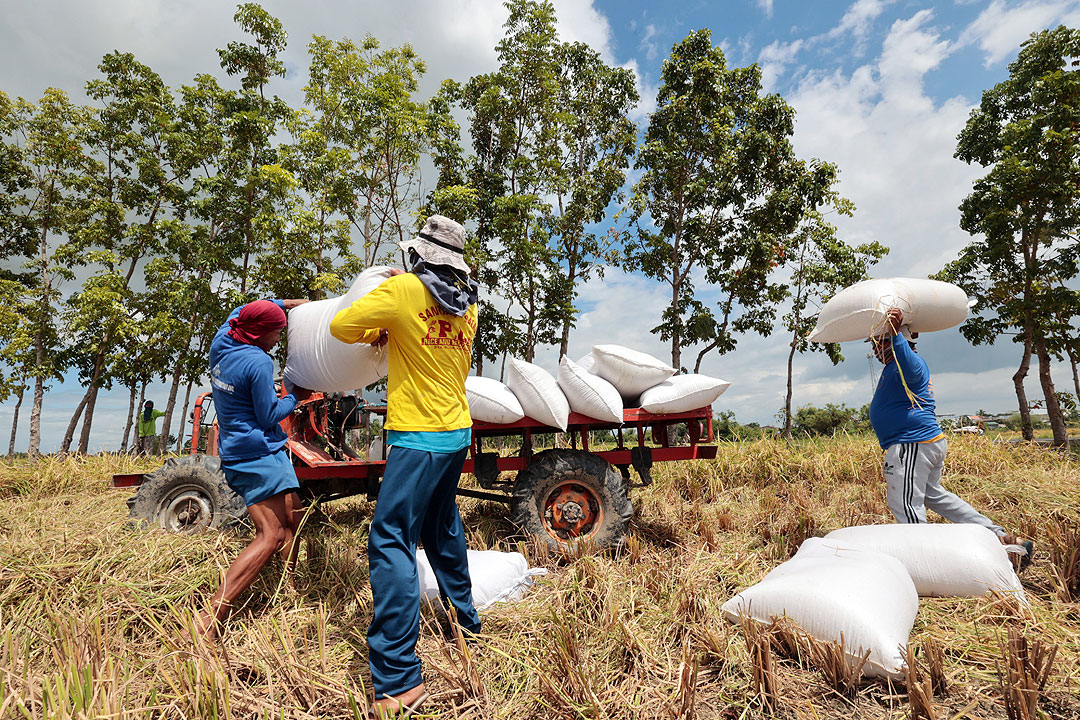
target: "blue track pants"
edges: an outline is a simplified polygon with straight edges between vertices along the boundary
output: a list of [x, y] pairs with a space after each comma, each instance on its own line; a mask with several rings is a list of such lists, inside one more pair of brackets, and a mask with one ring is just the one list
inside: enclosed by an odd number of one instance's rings
[[457, 484], [468, 449], [450, 453], [429, 452], [395, 445], [389, 453], [370, 530], [368, 550], [370, 579], [374, 603], [373, 618], [368, 631], [369, 662], [376, 698], [400, 694], [422, 683], [421, 663], [415, 652], [420, 623], [420, 601], [416, 555], [417, 541], [422, 541], [443, 598], [456, 608], [459, 623], [466, 631], [480, 632], [480, 621], [472, 600], [472, 583], [469, 575], [464, 530], [455, 501]]

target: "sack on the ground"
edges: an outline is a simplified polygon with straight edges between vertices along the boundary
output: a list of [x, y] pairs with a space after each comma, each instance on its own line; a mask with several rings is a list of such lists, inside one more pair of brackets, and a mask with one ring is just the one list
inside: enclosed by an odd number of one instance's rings
[[643, 391], [662, 382], [676, 373], [675, 369], [651, 355], [618, 345], [595, 345], [592, 352], [595, 362], [589, 372], [599, 376], [613, 384], [626, 401], [636, 404], [638, 398]]
[[[514, 602], [522, 598], [536, 576], [546, 574], [547, 570], [543, 568], [529, 568], [525, 556], [516, 552], [486, 551], [468, 550], [467, 555], [474, 607], [479, 611], [499, 602]], [[421, 601], [439, 602], [438, 582], [423, 548], [417, 550], [417, 561]]]
[[612, 384], [600, 377], [589, 373], [581, 366], [564, 356], [560, 361], [557, 382], [573, 411], [605, 422], [623, 423], [623, 403], [619, 392]]
[[827, 546], [817, 537], [804, 542], [794, 557], [773, 570], [760, 582], [737, 594], [720, 608], [729, 622], [738, 623], [742, 615], [763, 623], [787, 616], [816, 640], [840, 643], [842, 634], [845, 653], [854, 658], [871, 652], [863, 671], [867, 676], [901, 678], [905, 664], [902, 651], [906, 644], [918, 610], [918, 595], [904, 566], [892, 556], [870, 551], [840, 550]]
[[899, 307], [904, 313], [904, 322], [913, 333], [930, 332], [951, 328], [964, 322], [968, 313], [968, 297], [962, 289], [952, 284], [935, 280], [912, 278], [884, 278], [866, 280], [844, 289], [831, 298], [820, 310], [815, 329], [808, 337], [810, 341], [824, 343], [854, 341], [883, 333], [887, 310]]
[[664, 414], [686, 412], [710, 405], [730, 386], [729, 382], [720, 379], [698, 374], [687, 374], [674, 376], [646, 390], [641, 394], [639, 402], [641, 408], [651, 413]]
[[981, 597], [991, 590], [1011, 594], [1024, 602], [1024, 590], [1014, 571], [1005, 548], [993, 531], [980, 525], [970, 524], [935, 523], [931, 524], [899, 524], [858, 526], [839, 529], [828, 534], [822, 541], [837, 548], [875, 551], [891, 555], [905, 566], [920, 596], [949, 597]]
[[519, 401], [525, 415], [545, 425], [566, 431], [570, 409], [566, 397], [551, 374], [535, 364], [511, 358], [507, 375], [507, 384]]
[[520, 402], [507, 385], [495, 379], [478, 376], [468, 376], [465, 382], [466, 394], [472, 419], [490, 423], [505, 424], [513, 423], [523, 418], [525, 414]]
[[288, 359], [283, 375], [287, 383], [312, 390], [326, 392], [348, 392], [366, 387], [386, 376], [388, 371], [388, 353], [386, 347], [377, 348], [365, 343], [352, 344], [340, 342], [330, 334], [330, 324], [337, 313], [374, 289], [391, 275], [391, 267], [371, 267], [361, 273], [344, 296], [305, 303], [290, 310], [288, 320]]

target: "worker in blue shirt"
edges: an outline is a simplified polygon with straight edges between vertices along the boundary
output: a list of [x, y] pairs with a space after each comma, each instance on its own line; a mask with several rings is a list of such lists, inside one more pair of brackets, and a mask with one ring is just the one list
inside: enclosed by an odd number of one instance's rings
[[273, 555], [280, 552], [290, 576], [295, 563], [298, 546], [294, 539], [298, 524], [300, 504], [296, 491], [299, 485], [286, 448], [287, 437], [280, 424], [311, 392], [302, 388], [295, 388], [283, 397], [278, 397], [274, 384], [274, 362], [268, 354], [279, 341], [286, 324], [286, 311], [308, 300], [258, 300], [235, 309], [213, 338], [209, 355], [211, 380], [219, 430], [219, 456], [226, 481], [233, 490], [243, 497], [257, 534], [227, 570], [221, 588], [211, 597], [208, 609], [200, 617], [198, 630], [207, 640], [216, 637], [219, 624], [227, 617], [236, 599], [252, 582]]
[[887, 312], [885, 333], [866, 339], [872, 345], [874, 354], [884, 367], [869, 408], [870, 421], [881, 447], [885, 451], [884, 472], [887, 485], [887, 504], [898, 523], [925, 523], [927, 507], [952, 522], [980, 524], [990, 529], [1007, 545], [1010, 552], [1020, 557], [1020, 569], [1026, 568], [1031, 559], [1033, 547], [1032, 541], [1020, 541], [959, 497], [943, 488], [941, 481], [948, 442], [937, 420], [931, 376], [927, 364], [914, 350], [915, 337], [905, 328], [902, 309], [894, 308]]

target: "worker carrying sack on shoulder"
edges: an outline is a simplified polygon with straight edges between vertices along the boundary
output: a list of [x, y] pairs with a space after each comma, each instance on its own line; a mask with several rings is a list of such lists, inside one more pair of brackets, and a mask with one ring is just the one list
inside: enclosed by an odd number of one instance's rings
[[377, 348], [367, 344], [352, 344], [341, 342], [330, 334], [330, 323], [337, 313], [374, 289], [391, 276], [391, 267], [371, 267], [361, 272], [344, 296], [305, 303], [294, 308], [288, 314], [288, 360], [283, 374], [286, 384], [323, 392], [350, 392], [371, 385], [388, 374], [388, 353], [386, 347]]
[[969, 300], [965, 292], [954, 284], [934, 280], [913, 278], [884, 278], [865, 280], [842, 290], [825, 303], [818, 316], [815, 330], [807, 337], [811, 342], [826, 343], [858, 341], [883, 333], [886, 314], [890, 308], [900, 308], [904, 314], [904, 321], [912, 333], [932, 332], [951, 328], [964, 322], [968, 315]]

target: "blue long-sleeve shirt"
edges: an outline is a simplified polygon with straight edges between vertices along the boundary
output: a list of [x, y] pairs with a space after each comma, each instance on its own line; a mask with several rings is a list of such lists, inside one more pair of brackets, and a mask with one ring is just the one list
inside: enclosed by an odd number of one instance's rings
[[[297, 398], [292, 393], [280, 399], [274, 391], [274, 367], [272, 358], [262, 348], [239, 342], [228, 336], [229, 325], [228, 321], [238, 316], [242, 306], [233, 310], [228, 319], [218, 330], [211, 344], [209, 359], [214, 400], [219, 428], [219, 456], [224, 461], [248, 460], [268, 455], [284, 447], [288, 437], [279, 423], [297, 407]], [[272, 300], [280, 307], [285, 308], [282, 300]]]
[[[884, 449], [896, 444], [930, 440], [942, 434], [942, 430], [936, 419], [936, 408], [929, 369], [925, 362], [911, 347], [908, 341], [900, 333], [892, 337], [894, 361], [884, 367], [872, 400], [869, 411], [870, 420], [880, 445]], [[900, 373], [914, 397], [914, 401], [906, 394]]]

